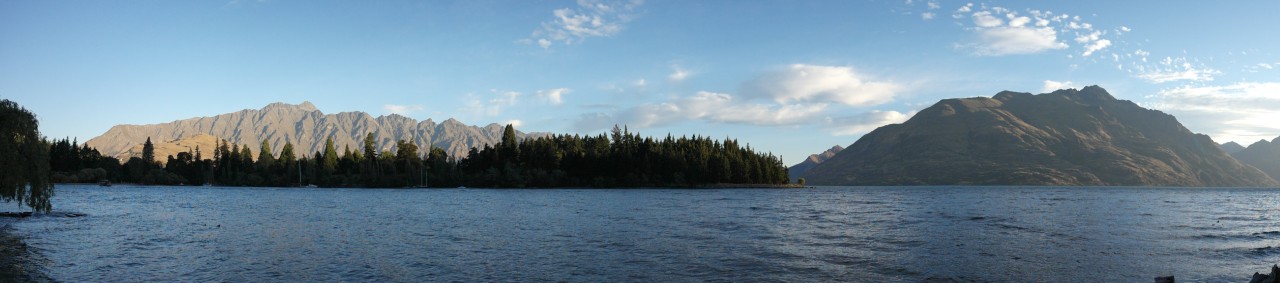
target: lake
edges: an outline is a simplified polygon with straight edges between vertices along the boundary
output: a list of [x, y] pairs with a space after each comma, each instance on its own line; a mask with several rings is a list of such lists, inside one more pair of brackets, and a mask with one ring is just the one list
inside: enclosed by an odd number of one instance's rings
[[996, 187], [821, 187], [814, 189], [727, 189], [705, 190], [655, 189], [347, 189], [85, 186], [59, 185], [53, 211], [88, 214], [83, 217], [35, 216], [12, 223], [11, 230], [34, 249], [45, 274], [59, 281], [133, 282], [138, 281], [376, 281], [381, 282], [504, 281], [643, 282], [730, 281], [831, 281], [916, 282], [928, 280], [985, 281], [1150, 282], [1157, 275], [1176, 275], [1179, 281], [1247, 281], [1252, 273], [1265, 271], [1280, 259], [1280, 189]]

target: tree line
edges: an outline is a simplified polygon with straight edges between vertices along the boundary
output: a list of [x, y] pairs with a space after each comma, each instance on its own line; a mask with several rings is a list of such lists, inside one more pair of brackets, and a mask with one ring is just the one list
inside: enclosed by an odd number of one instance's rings
[[696, 186], [712, 184], [784, 184], [788, 182], [786, 168], [779, 157], [757, 151], [732, 139], [721, 141], [703, 136], [651, 138], [616, 127], [608, 134], [589, 136], [567, 134], [517, 140], [513, 126], [507, 125], [499, 144], [470, 149], [466, 158], [452, 158], [441, 148], [420, 149], [414, 142], [399, 140], [392, 150], [377, 150], [374, 135], [370, 132], [355, 150], [345, 144], [340, 152], [331, 139], [326, 139], [323, 150], [308, 154], [295, 152], [295, 146], [287, 141], [280, 152], [273, 152], [268, 141], [260, 143], [256, 159], [248, 145], [219, 141], [215, 149], [204, 151], [198, 147], [167, 157], [164, 166], [155, 161], [153, 146], [149, 138], [144, 144], [142, 156], [130, 158], [121, 166], [111, 166], [114, 158], [98, 156], [95, 149], [64, 140], [55, 142], [50, 152], [58, 162], [54, 179], [64, 181], [97, 182], [91, 178], [104, 176], [123, 182], [166, 185], [281, 186], [315, 185], [325, 187], [458, 187], [607, 187]]

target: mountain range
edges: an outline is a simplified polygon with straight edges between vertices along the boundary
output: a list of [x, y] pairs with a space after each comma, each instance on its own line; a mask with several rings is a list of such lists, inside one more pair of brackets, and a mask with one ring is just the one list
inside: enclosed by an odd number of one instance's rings
[[831, 148], [821, 153], [809, 155], [805, 160], [789, 168], [788, 173], [790, 180], [797, 180], [807, 171], [836, 155], [836, 154], [844, 149], [844, 148], [838, 145], [836, 145]]
[[863, 136], [847, 148], [802, 174], [809, 184], [822, 185], [1108, 185], [1143, 186], [1278, 186], [1277, 182], [1262, 171], [1233, 159], [1207, 136], [1190, 132], [1172, 116], [1159, 111], [1146, 109], [1130, 101], [1116, 99], [1100, 86], [1090, 86], [1079, 90], [1069, 89], [1036, 95], [1009, 91], [1000, 92], [994, 96], [943, 100], [919, 112], [904, 123], [882, 126]]
[[[396, 114], [374, 117], [364, 112], [344, 112], [333, 114], [324, 114], [308, 101], [300, 104], [272, 103], [260, 109], [249, 109], [208, 117], [201, 117], [179, 120], [167, 123], [146, 125], [116, 125], [101, 135], [85, 142], [89, 145], [96, 148], [105, 155], [121, 157], [141, 156], [140, 145], [149, 137], [154, 143], [187, 139], [203, 135], [208, 135], [240, 145], [248, 145], [256, 158], [263, 139], [270, 143], [273, 152], [278, 154], [286, 142], [294, 144], [296, 153], [300, 156], [310, 156], [323, 149], [326, 138], [332, 138], [340, 153], [344, 146], [350, 146], [353, 151], [361, 150], [366, 134], [373, 133], [379, 150], [390, 150], [398, 140], [411, 141], [424, 150], [429, 145], [441, 148], [451, 157], [460, 158], [466, 156], [471, 147], [479, 148], [499, 143], [505, 126], [494, 123], [483, 127], [467, 125], [454, 119], [450, 119], [437, 123], [430, 119], [420, 121]], [[517, 138], [548, 135], [544, 133], [527, 134], [517, 131]], [[167, 156], [157, 152], [157, 159], [163, 159]]]
[[1261, 140], [1252, 144], [1246, 148], [1240, 149], [1231, 155], [1243, 163], [1248, 164], [1261, 170], [1276, 180], [1280, 180], [1280, 136], [1271, 141]]

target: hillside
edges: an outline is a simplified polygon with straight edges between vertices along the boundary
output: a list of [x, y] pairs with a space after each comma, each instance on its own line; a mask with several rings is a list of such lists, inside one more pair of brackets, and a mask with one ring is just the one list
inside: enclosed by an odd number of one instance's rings
[[1006, 91], [989, 98], [981, 97], [943, 100], [920, 112], [904, 123], [883, 126], [865, 135], [843, 151], [803, 175], [811, 185], [1074, 185], [1173, 186], [1277, 186], [1276, 182], [1257, 169], [1240, 163], [1223, 151], [1207, 136], [1190, 132], [1171, 115], [1143, 108], [1130, 101], [1117, 100], [1101, 87], [1091, 86], [1080, 90], [1070, 89], [1037, 95]]
[[[181, 152], [194, 152], [198, 149], [205, 154], [210, 154], [217, 144], [219, 138], [206, 134], [197, 134], [197, 135], [180, 139], [164, 141], [152, 139], [157, 161], [165, 165], [168, 156], [175, 156]], [[132, 157], [142, 157], [143, 145], [140, 143], [133, 146], [127, 150], [113, 156], [122, 161], [126, 161]], [[212, 155], [201, 155], [205, 158], [212, 158]]]
[[1270, 176], [1274, 179], [1280, 180], [1280, 136], [1270, 142], [1263, 140], [1258, 141], [1243, 149], [1232, 154], [1239, 161], [1257, 168]]
[[788, 168], [788, 175], [790, 180], [794, 182], [807, 171], [836, 155], [836, 154], [844, 149], [842, 146], [837, 145], [825, 151], [817, 154], [811, 154], [803, 161]]

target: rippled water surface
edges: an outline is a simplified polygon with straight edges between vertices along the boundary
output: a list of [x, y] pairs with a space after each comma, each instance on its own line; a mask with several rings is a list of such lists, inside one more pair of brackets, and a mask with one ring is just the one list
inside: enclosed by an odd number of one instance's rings
[[939, 280], [986, 281], [1150, 282], [1157, 275], [1176, 275], [1179, 281], [1243, 281], [1280, 260], [1280, 191], [1267, 189], [943, 187], [838, 187], [811, 189], [636, 190], [557, 189], [553, 190], [479, 189], [410, 190], [58, 186], [54, 212], [86, 213], [85, 217], [36, 216], [16, 222], [11, 226], [40, 256], [45, 273], [58, 281], [391, 281], [395, 282], [484, 281], [576, 281], [580, 282], [655, 281], [872, 281], [879, 282]]

